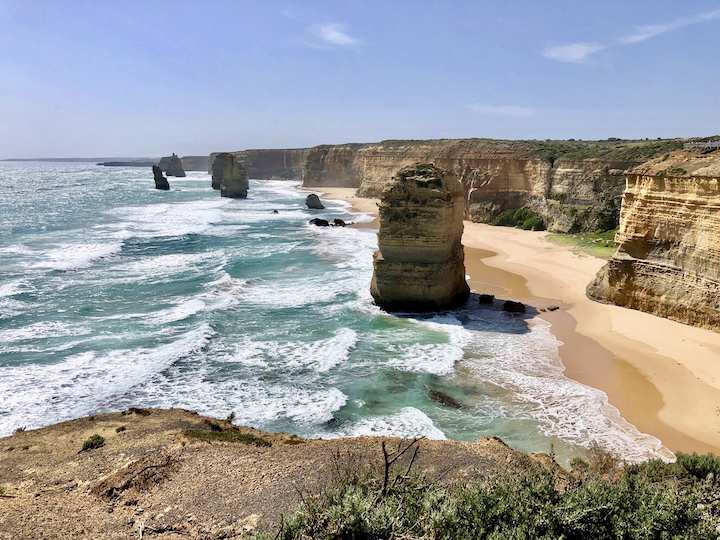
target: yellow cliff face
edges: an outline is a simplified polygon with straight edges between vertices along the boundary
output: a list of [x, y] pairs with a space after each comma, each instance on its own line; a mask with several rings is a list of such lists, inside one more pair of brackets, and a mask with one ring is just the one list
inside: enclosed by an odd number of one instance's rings
[[620, 248], [588, 287], [587, 292], [591, 298], [652, 313], [689, 324], [720, 330], [720, 152], [704, 154], [680, 151], [649, 162], [631, 171], [623, 197], [620, 226], [616, 238]]
[[383, 191], [379, 211], [378, 251], [374, 253], [374, 270], [371, 286], [371, 293], [377, 305], [392, 311], [425, 311], [453, 307], [465, 301], [469, 294], [464, 267], [464, 251], [461, 242], [463, 230], [463, 189], [453, 173], [425, 164], [416, 164], [399, 170]]

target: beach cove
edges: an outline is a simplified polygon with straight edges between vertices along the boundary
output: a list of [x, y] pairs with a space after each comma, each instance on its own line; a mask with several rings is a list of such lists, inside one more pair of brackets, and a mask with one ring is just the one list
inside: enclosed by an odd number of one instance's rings
[[[713, 331], [690, 326], [638, 311], [596, 302], [587, 298], [585, 288], [606, 261], [545, 240], [547, 233], [492, 226], [465, 221], [464, 237], [466, 271], [473, 292], [493, 294], [498, 298], [522, 301], [541, 310], [553, 305], [561, 307], [556, 311], [541, 311], [536, 317], [551, 324], [551, 332], [562, 344], [558, 350], [567, 377], [604, 392], [623, 417], [640, 431], [658, 438], [672, 451], [720, 453], [720, 335]], [[345, 200], [353, 205], [353, 210], [377, 215], [377, 200], [356, 197], [354, 188], [321, 188], [323, 198]], [[365, 222], [360, 227], [377, 227], [377, 222]]]

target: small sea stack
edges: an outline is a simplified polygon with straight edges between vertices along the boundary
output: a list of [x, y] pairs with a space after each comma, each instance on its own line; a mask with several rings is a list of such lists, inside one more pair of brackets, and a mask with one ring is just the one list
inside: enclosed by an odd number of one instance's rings
[[462, 243], [464, 203], [462, 186], [454, 174], [430, 164], [417, 163], [411, 166], [400, 169], [382, 191], [379, 212], [378, 250], [374, 253], [374, 270], [371, 286], [371, 293], [377, 305], [389, 311], [432, 311], [456, 307], [468, 298], [470, 290], [465, 278], [464, 253]]
[[237, 160], [233, 154], [229, 153], [220, 153], [216, 157], [213, 163], [213, 168], [212, 185], [213, 189], [220, 189], [222, 197], [237, 198], [246, 198], [249, 187], [248, 175], [242, 163]]
[[159, 166], [153, 164], [152, 168], [155, 184], [155, 188], [161, 190], [169, 190], [170, 188], [168, 180], [164, 176], [162, 171]]
[[317, 194], [311, 193], [305, 198], [305, 203], [308, 209], [323, 209], [325, 208]]
[[184, 177], [186, 176], [181, 160], [174, 152], [169, 160], [166, 172], [167, 176]]

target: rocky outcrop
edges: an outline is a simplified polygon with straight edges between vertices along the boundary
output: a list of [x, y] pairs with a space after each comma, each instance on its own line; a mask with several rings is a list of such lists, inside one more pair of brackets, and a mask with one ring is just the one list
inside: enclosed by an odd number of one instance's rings
[[157, 165], [153, 165], [152, 168], [155, 184], [155, 188], [161, 190], [169, 190], [170, 188], [168, 180], [164, 177], [161, 169]]
[[[365, 145], [353, 144], [335, 146], [325, 145], [315, 147], [308, 150], [304, 158], [303, 167], [303, 186], [308, 187], [326, 186], [347, 187], [360, 187], [363, 177], [362, 172], [357, 165], [356, 158]], [[388, 178], [400, 167], [396, 166]]]
[[620, 226], [615, 238], [620, 247], [587, 288], [588, 296], [594, 299], [648, 312], [689, 324], [720, 330], [720, 152], [707, 153], [681, 151], [649, 162], [631, 171], [627, 176], [627, 185], [623, 197]]
[[[251, 149], [236, 152], [232, 152], [236, 159], [244, 165], [250, 179], [298, 180], [302, 178], [303, 163], [307, 149]], [[220, 153], [212, 153], [209, 159], [211, 173], [215, 157]]]
[[[183, 171], [208, 171], [209, 165], [209, 156], [185, 156], [179, 158]], [[163, 172], [167, 171], [173, 156], [167, 156], [161, 158], [157, 164]]]
[[399, 170], [383, 188], [379, 210], [378, 250], [374, 253], [374, 270], [371, 286], [371, 293], [377, 305], [391, 311], [429, 311], [454, 307], [463, 303], [469, 295], [469, 288], [465, 279], [463, 247], [461, 243], [464, 207], [462, 187], [454, 174], [429, 164], [416, 164]]
[[305, 203], [308, 209], [323, 209], [325, 208], [317, 194], [312, 193], [307, 196], [305, 200]]
[[242, 164], [236, 160], [233, 154], [229, 153], [222, 153], [217, 155], [213, 163], [212, 185], [213, 189], [220, 189], [222, 197], [239, 198], [246, 198], [249, 187], [248, 175]]
[[183, 177], [187, 176], [183, 168], [182, 163], [179, 157], [174, 153], [169, 159], [166, 171], [167, 176]]

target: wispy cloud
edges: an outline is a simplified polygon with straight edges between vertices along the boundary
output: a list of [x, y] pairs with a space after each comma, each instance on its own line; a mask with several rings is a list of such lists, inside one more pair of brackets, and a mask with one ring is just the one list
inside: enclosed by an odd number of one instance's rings
[[629, 45], [641, 42], [669, 31], [714, 20], [720, 18], [720, 10], [716, 10], [689, 17], [683, 17], [669, 23], [656, 25], [645, 25], [635, 26], [632, 33], [619, 39], [613, 43], [605, 45], [595, 42], [584, 42], [550, 47], [543, 50], [543, 56], [549, 59], [564, 62], [585, 63], [590, 55], [602, 50], [621, 45]]
[[535, 116], [535, 112], [528, 108], [520, 106], [508, 105], [491, 105], [481, 103], [469, 104], [469, 107], [474, 112], [487, 115], [508, 116], [524, 117]]
[[709, 21], [720, 18], [720, 10], [710, 11], [696, 16], [680, 18], [670, 23], [659, 25], [653, 25], [635, 26], [635, 32], [617, 41], [620, 44], [631, 44], [640, 42], [672, 30]]
[[559, 61], [581, 63], [585, 62], [589, 55], [604, 49], [607, 47], [595, 42], [582, 42], [577, 43], [552, 47], [548, 48], [543, 51], [543, 55], [547, 58]]
[[309, 34], [323, 42], [328, 44], [347, 47], [359, 44], [360, 40], [356, 39], [348, 34], [345, 26], [340, 24], [320, 24], [311, 26], [307, 29]]

